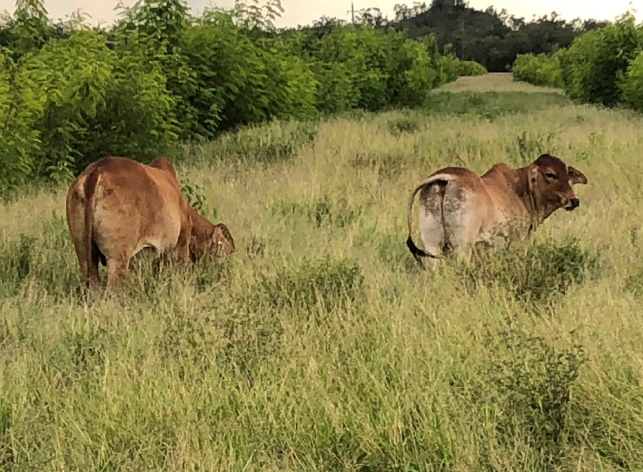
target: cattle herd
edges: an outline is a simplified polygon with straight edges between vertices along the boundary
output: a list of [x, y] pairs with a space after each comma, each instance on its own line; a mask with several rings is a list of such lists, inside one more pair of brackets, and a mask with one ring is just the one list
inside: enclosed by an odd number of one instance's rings
[[[207, 256], [218, 258], [235, 253], [235, 244], [226, 224], [212, 224], [186, 202], [172, 164], [162, 156], [147, 165], [123, 157], [107, 157], [89, 165], [71, 184], [66, 198], [66, 218], [81, 270], [88, 288], [93, 290], [99, 286], [99, 262], [107, 267], [107, 287], [115, 288], [127, 272], [131, 258], [143, 249], [151, 248], [159, 255], [169, 253], [181, 262], [196, 261]], [[407, 208], [408, 237], [407, 246], [420, 265], [424, 258], [432, 268], [443, 258], [451, 253], [468, 259], [474, 247], [494, 248], [527, 236], [555, 211], [561, 208], [572, 211], [579, 206], [579, 200], [575, 195], [571, 185], [588, 183], [584, 174], [553, 156], [544, 153], [530, 165], [516, 169], [499, 163], [481, 176], [465, 168], [449, 167], [437, 171], [412, 191]], [[412, 237], [412, 207], [419, 192], [419, 227], [424, 250], [417, 248]]]

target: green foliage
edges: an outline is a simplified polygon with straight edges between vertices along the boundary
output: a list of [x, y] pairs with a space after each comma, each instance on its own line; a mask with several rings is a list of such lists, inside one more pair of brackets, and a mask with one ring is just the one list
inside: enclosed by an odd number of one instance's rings
[[283, 162], [287, 162], [295, 158], [302, 148], [315, 141], [317, 134], [317, 126], [311, 122], [290, 122], [286, 124], [275, 123], [269, 126], [254, 126], [243, 128], [235, 132], [225, 134], [207, 146], [207, 156], [203, 159], [210, 160], [234, 160], [245, 163], [273, 164]]
[[487, 69], [482, 65], [474, 61], [460, 61], [459, 68], [459, 76], [476, 76], [483, 75], [487, 74]]
[[307, 259], [286, 265], [275, 273], [262, 275], [253, 289], [255, 303], [279, 310], [284, 309], [292, 309], [306, 311], [316, 308], [324, 312], [328, 312], [335, 308], [348, 308], [363, 300], [365, 293], [364, 278], [358, 265], [352, 259], [341, 259], [337, 260], [327, 257], [322, 259], [312, 260]]
[[469, 115], [491, 118], [516, 113], [530, 113], [536, 111], [562, 107], [569, 103], [569, 99], [562, 94], [521, 92], [504, 92], [500, 93], [492, 91], [488, 92], [481, 92], [435, 93], [430, 95], [424, 103], [424, 108], [429, 115]]
[[[314, 119], [321, 113], [336, 113], [359, 109], [374, 111], [397, 106], [415, 106], [424, 102], [433, 88], [464, 75], [483, 73], [480, 65], [462, 62], [453, 55], [441, 56], [433, 35], [411, 41], [405, 32], [368, 26], [337, 25], [321, 37], [309, 31], [276, 32], [274, 21], [282, 10], [280, 1], [237, 1], [233, 10], [207, 9], [198, 17], [190, 16], [185, 0], [143, 0], [128, 8], [119, 3], [120, 19], [111, 30], [90, 29], [80, 14], [54, 27], [40, 0], [19, 0], [14, 16], [0, 25], [0, 43], [10, 47], [0, 57], [0, 123], [7, 123], [2, 129], [0, 188], [8, 188], [34, 177], [63, 181], [82, 171], [87, 164], [107, 155], [121, 155], [143, 161], [175, 151], [178, 140], [198, 142], [217, 138], [221, 132], [273, 120]], [[310, 138], [296, 138], [275, 142], [247, 131], [227, 140], [233, 155], [242, 160], [274, 163], [291, 159]]]
[[558, 296], [563, 295], [573, 286], [594, 278], [600, 273], [602, 266], [600, 255], [597, 251], [583, 248], [577, 239], [569, 238], [561, 242], [549, 241], [529, 245], [525, 252], [506, 249], [498, 251], [484, 261], [474, 264], [463, 264], [459, 269], [467, 286], [474, 288], [480, 285], [500, 287], [507, 291], [517, 300], [533, 307], [542, 304], [546, 305], [555, 300]]
[[624, 76], [631, 61], [637, 57], [641, 43], [641, 31], [636, 28], [633, 18], [628, 17], [619, 22], [601, 29], [589, 32], [575, 40], [565, 55], [566, 65], [564, 81], [566, 90], [571, 98], [584, 102], [595, 103], [610, 106], [617, 104], [621, 98], [620, 81]]
[[636, 111], [643, 112], [643, 52], [639, 52], [638, 56], [631, 62], [621, 86], [623, 102]]
[[609, 106], [614, 106], [622, 103], [638, 111], [643, 111], [643, 96], [641, 92], [643, 81], [643, 61], [640, 50], [643, 45], [643, 27], [636, 25], [632, 14], [626, 14], [615, 23], [588, 32], [578, 37], [568, 49], [561, 49], [550, 55], [542, 54], [538, 55], [528, 54], [518, 56], [512, 68], [515, 79], [535, 84], [563, 88], [571, 98], [586, 103], [593, 103]]
[[187, 203], [195, 209], [199, 213], [203, 214], [206, 204], [206, 200], [202, 186], [192, 183], [186, 183], [181, 186], [182, 192], [186, 199]]
[[17, 66], [7, 53], [0, 52], [0, 180], [0, 191], [5, 190], [9, 186], [14, 186], [24, 182], [34, 171], [36, 160], [36, 155], [40, 148], [40, 141], [39, 134], [35, 128], [38, 117], [42, 111], [42, 105], [35, 97], [33, 84], [30, 80]]
[[541, 54], [537, 55], [530, 54], [518, 55], [517, 59], [512, 67], [512, 72], [516, 80], [527, 82], [536, 85], [561, 88], [564, 86], [561, 62], [565, 50], [561, 50], [552, 55]]
[[165, 90], [165, 80], [160, 71], [146, 72], [141, 65], [142, 57], [130, 54], [119, 56], [108, 48], [104, 38], [95, 32], [79, 32], [66, 40], [51, 42], [40, 51], [25, 57], [23, 63], [24, 72], [32, 80], [43, 111], [38, 124], [41, 146], [38, 165], [42, 172], [53, 177], [65, 176], [82, 170], [87, 164], [107, 155], [121, 155], [144, 159], [152, 158], [167, 151], [175, 141], [172, 111], [173, 103]]
[[572, 388], [579, 375], [579, 370], [585, 359], [583, 347], [575, 344], [568, 349], [558, 349], [540, 337], [528, 336], [522, 332], [513, 330], [500, 333], [501, 341], [494, 346], [486, 375], [495, 387], [496, 403], [502, 411], [497, 427], [501, 440], [511, 446], [517, 446], [516, 442], [521, 440], [529, 447], [543, 456], [544, 461], [550, 465], [556, 465], [560, 462], [564, 448], [569, 419], [572, 413], [570, 401]]

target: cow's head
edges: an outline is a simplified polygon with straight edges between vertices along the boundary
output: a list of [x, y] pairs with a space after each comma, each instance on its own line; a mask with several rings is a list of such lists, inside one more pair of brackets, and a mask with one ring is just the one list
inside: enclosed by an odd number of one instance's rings
[[202, 223], [200, 228], [193, 228], [190, 240], [190, 252], [192, 260], [195, 262], [205, 257], [211, 257], [215, 259], [227, 256], [235, 252], [235, 246], [233, 238], [225, 224], [212, 224], [207, 221], [207, 228], [203, 228], [204, 224]]
[[222, 223], [214, 225], [214, 230], [212, 234], [213, 254], [216, 257], [221, 257], [228, 256], [236, 251], [235, 244], [232, 236], [226, 225]]
[[580, 201], [576, 196], [572, 186], [578, 184], [587, 184], [587, 179], [583, 173], [568, 165], [558, 158], [544, 153], [531, 165], [529, 171], [530, 187], [538, 208], [545, 218], [558, 209], [563, 208], [569, 211], [576, 209], [580, 205]]

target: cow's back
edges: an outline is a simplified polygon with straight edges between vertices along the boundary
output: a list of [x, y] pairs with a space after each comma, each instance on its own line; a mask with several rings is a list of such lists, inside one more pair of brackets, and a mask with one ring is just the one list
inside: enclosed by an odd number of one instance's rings
[[185, 203], [175, 176], [165, 170], [147, 166], [125, 158], [112, 157], [98, 161], [92, 171], [99, 173], [95, 194], [95, 205], [93, 221], [94, 240], [99, 249], [107, 258], [118, 257], [123, 253], [135, 254], [145, 247], [152, 247], [160, 251], [170, 250], [176, 245], [181, 229], [182, 216], [185, 211]]

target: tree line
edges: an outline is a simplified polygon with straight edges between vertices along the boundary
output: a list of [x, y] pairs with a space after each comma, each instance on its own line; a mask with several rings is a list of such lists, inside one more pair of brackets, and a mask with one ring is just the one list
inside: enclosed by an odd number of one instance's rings
[[[504, 9], [500, 10], [490, 7], [483, 11], [472, 8], [463, 0], [434, 0], [430, 3], [422, 2], [415, 2], [410, 6], [406, 4], [397, 4], [394, 8], [394, 17], [390, 18], [377, 8], [360, 9], [355, 15], [355, 23], [381, 28], [394, 28], [399, 31], [406, 30], [411, 38], [419, 38], [434, 34], [440, 52], [454, 52], [460, 59], [474, 61], [481, 64], [491, 72], [507, 72], [519, 54], [534, 53], [549, 53], [558, 48], [568, 47], [576, 37], [586, 32], [607, 25], [605, 21], [575, 19], [568, 22], [555, 12], [528, 21], [524, 18], [511, 15]], [[314, 29], [321, 33], [330, 29], [337, 24], [346, 24], [340, 20], [332, 18], [322, 18], [310, 26], [300, 27], [307, 30]]]
[[453, 53], [441, 54], [434, 36], [412, 39], [404, 32], [391, 28], [381, 29], [366, 25], [342, 25], [322, 35], [313, 30], [278, 31], [273, 23], [282, 10], [280, 0], [237, 1], [233, 9], [209, 8], [197, 16], [191, 15], [184, 0], [142, 0], [130, 9], [120, 5], [117, 23], [108, 27], [91, 27], [81, 13], [73, 14], [64, 21], [52, 22], [41, 0], [17, 0], [14, 15], [5, 15], [0, 24], [0, 184], [5, 189], [33, 178], [66, 179], [82, 170], [88, 163], [109, 154], [124, 155], [142, 160], [169, 153], [180, 142], [210, 140], [222, 131], [274, 119], [312, 119], [320, 114], [335, 113], [358, 108], [370, 111], [421, 104], [431, 90], [462, 75], [481, 74], [487, 71], [478, 64], [460, 61]]
[[527, 54], [518, 56], [512, 69], [515, 78], [529, 83], [560, 88], [564, 89], [571, 98], [581, 102], [610, 106], [623, 105], [643, 112], [643, 25], [637, 25], [632, 13], [626, 13], [616, 21], [598, 29], [590, 31], [575, 39], [569, 48], [560, 49], [551, 54]]

